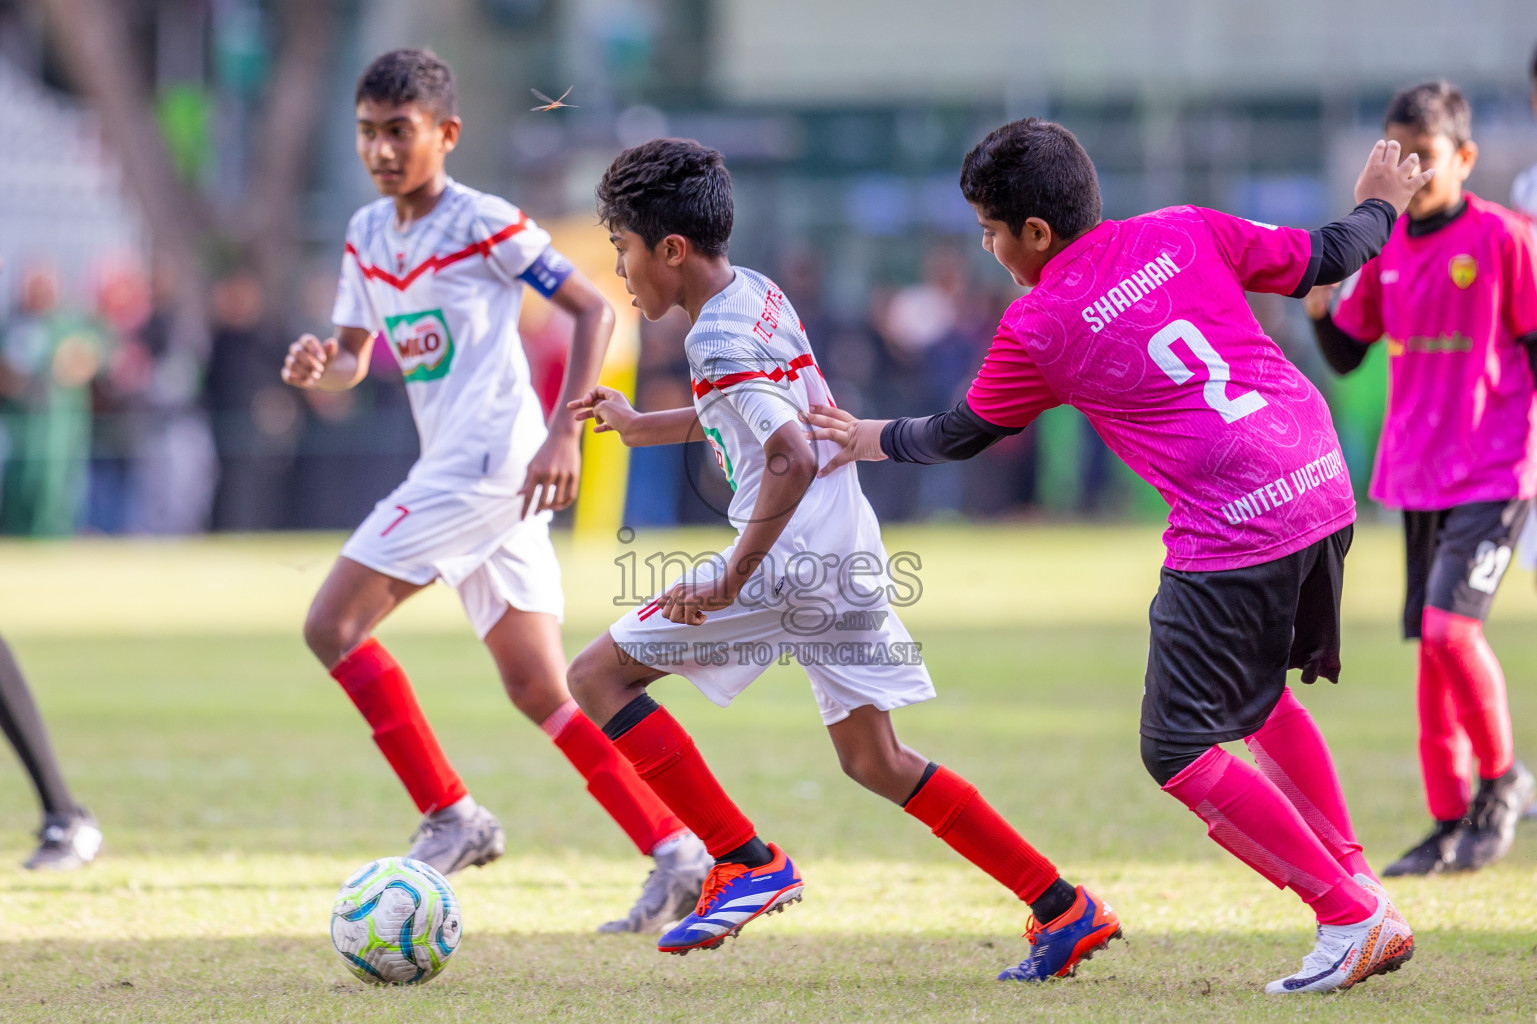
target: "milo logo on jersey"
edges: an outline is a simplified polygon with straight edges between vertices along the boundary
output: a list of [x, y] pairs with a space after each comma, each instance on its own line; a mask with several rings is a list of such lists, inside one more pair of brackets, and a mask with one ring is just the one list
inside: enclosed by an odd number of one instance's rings
[[703, 432], [715, 455], [718, 464], [726, 476], [733, 492], [737, 491], [737, 483], [734, 477], [733, 467], [725, 446], [723, 437], [718, 429], [711, 427], [704, 427]]
[[386, 333], [407, 383], [432, 381], [443, 377], [449, 372], [454, 353], [453, 342], [442, 309], [433, 309], [420, 312], [385, 317]]

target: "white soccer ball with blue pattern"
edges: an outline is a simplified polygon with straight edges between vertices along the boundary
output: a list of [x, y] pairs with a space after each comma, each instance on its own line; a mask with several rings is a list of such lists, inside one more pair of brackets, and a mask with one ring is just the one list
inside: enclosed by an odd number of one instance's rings
[[438, 975], [459, 946], [462, 928], [459, 904], [450, 884], [439, 872], [424, 862], [402, 857], [388, 857], [365, 864], [344, 883], [333, 906], [331, 933], [334, 946], [354, 975], [369, 983], [404, 985], [422, 983]]

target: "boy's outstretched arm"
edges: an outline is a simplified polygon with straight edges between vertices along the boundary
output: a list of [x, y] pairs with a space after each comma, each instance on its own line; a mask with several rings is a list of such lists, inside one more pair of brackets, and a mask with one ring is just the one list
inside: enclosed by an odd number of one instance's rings
[[1312, 232], [1313, 256], [1309, 270], [1292, 295], [1304, 297], [1304, 307], [1313, 324], [1315, 336], [1325, 360], [1336, 373], [1345, 374], [1361, 366], [1374, 339], [1356, 339], [1339, 327], [1330, 316], [1328, 304], [1332, 287], [1358, 271], [1385, 246], [1398, 216], [1402, 214], [1413, 194], [1433, 177], [1434, 169], [1420, 170], [1417, 153], [1400, 160], [1400, 148], [1396, 142], [1378, 141], [1374, 147], [1356, 184], [1355, 195], [1358, 205], [1350, 215]]
[[645, 447], [701, 440], [703, 436], [698, 424], [697, 416], [692, 406], [647, 413], [636, 412], [622, 392], [599, 384], [580, 397], [565, 404], [576, 422], [594, 419], [594, 433], [615, 432], [627, 447]]
[[615, 323], [614, 310], [588, 278], [574, 270], [550, 296], [552, 303], [574, 317], [574, 326], [561, 393], [548, 422], [548, 437], [530, 462], [522, 491], [524, 499], [523, 514], [567, 507], [576, 499], [580, 478], [580, 420], [572, 411], [571, 402], [595, 387]]
[[344, 391], [353, 387], [367, 375], [375, 335], [364, 327], [338, 327], [334, 335], [322, 341], [312, 334], [304, 334], [291, 345], [280, 372], [283, 382], [304, 390]]
[[750, 521], [742, 531], [732, 551], [722, 580], [679, 583], [664, 595], [659, 610], [671, 621], [692, 625], [704, 623], [707, 612], [730, 605], [748, 580], [756, 571], [789, 522], [817, 474], [816, 456], [800, 423], [789, 422], [782, 425], [763, 442], [765, 465]]

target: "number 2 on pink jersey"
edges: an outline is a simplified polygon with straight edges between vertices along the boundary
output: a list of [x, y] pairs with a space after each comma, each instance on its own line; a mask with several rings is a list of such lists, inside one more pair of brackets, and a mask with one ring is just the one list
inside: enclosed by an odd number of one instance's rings
[[1227, 386], [1230, 381], [1230, 368], [1196, 326], [1188, 320], [1180, 319], [1171, 322], [1156, 333], [1148, 343], [1149, 353], [1162, 371], [1177, 385], [1183, 385], [1193, 377], [1194, 373], [1173, 350], [1174, 343], [1182, 340], [1208, 370], [1208, 377], [1202, 393], [1206, 403], [1230, 424], [1267, 406], [1267, 400], [1255, 390], [1246, 391], [1234, 398], [1227, 397]]

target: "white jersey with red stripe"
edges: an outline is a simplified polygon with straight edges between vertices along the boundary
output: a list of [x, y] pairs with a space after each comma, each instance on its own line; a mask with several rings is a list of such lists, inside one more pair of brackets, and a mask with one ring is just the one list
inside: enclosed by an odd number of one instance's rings
[[[766, 464], [763, 443], [786, 423], [803, 426], [800, 416], [813, 404], [834, 405], [801, 323], [783, 292], [767, 276], [738, 266], [732, 283], [705, 303], [685, 342], [696, 411], [703, 433], [734, 492], [727, 518], [740, 531], [752, 520]], [[841, 537], [844, 523], [867, 521], [878, 544], [878, 527], [851, 465], [813, 482], [784, 532], [794, 550], [820, 546], [828, 555], [840, 552], [813, 539], [830, 525]], [[814, 442], [820, 462], [837, 452], [830, 442]]]
[[517, 327], [525, 283], [549, 296], [571, 274], [571, 266], [550, 247], [550, 236], [513, 204], [450, 180], [433, 211], [401, 230], [397, 225], [393, 201], [386, 197], [360, 209], [350, 221], [333, 321], [336, 325], [362, 328], [383, 336], [401, 367], [420, 440], [420, 456], [407, 479], [438, 490], [510, 496], [522, 486], [527, 464], [547, 435]]

